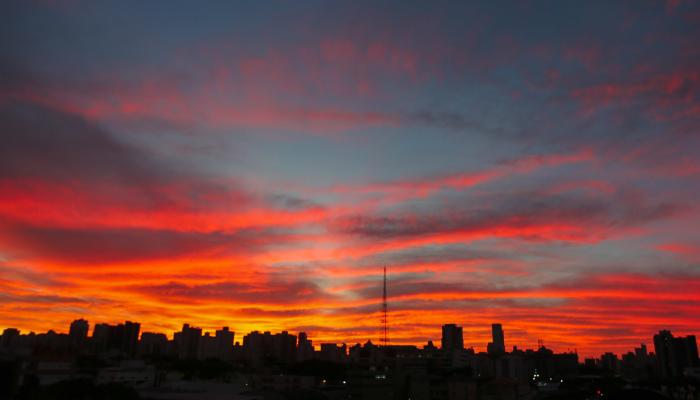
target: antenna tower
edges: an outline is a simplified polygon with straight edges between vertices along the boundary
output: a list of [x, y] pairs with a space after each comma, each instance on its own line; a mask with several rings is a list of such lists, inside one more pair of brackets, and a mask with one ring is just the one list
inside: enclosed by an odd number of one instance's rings
[[384, 267], [383, 272], [383, 293], [381, 307], [381, 319], [380, 346], [387, 347], [389, 343], [388, 330], [388, 307], [386, 285], [387, 281], [386, 276], [386, 267]]

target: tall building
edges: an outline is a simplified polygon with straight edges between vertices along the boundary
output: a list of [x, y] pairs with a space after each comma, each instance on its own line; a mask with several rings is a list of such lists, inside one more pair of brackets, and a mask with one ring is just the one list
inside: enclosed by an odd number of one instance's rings
[[287, 364], [293, 364], [296, 360], [297, 337], [295, 335], [291, 335], [286, 331], [273, 336], [273, 353], [275, 358], [280, 362]]
[[275, 361], [287, 364], [291, 364], [297, 361], [297, 336], [291, 335], [286, 331], [273, 335], [268, 331], [261, 334], [259, 331], [254, 331], [244, 336], [243, 341], [243, 351], [246, 358], [251, 361], [252, 365], [257, 366], [263, 365], [267, 362]]
[[0, 348], [6, 348], [10, 347], [11, 342], [14, 337], [18, 337], [20, 335], [20, 331], [18, 329], [12, 328], [8, 328], [3, 331], [2, 337], [1, 335], [0, 340]]
[[487, 349], [488, 354], [498, 354], [505, 353], [504, 334], [501, 324], [492, 324], [492, 339], [493, 341], [488, 344]]
[[663, 378], [679, 377], [679, 371], [677, 370], [676, 353], [674, 343], [674, 338], [670, 331], [666, 330], [662, 330], [653, 337], [659, 372]]
[[527, 374], [523, 357], [516, 355], [504, 355], [499, 358], [494, 360], [495, 379], [505, 378], [516, 379], [516, 380], [527, 381]]
[[348, 398], [357, 399], [387, 400], [395, 398], [396, 384], [396, 367], [394, 363], [389, 363], [377, 362], [375, 363], [356, 363], [349, 366], [347, 370], [347, 388]]
[[315, 357], [315, 350], [313, 346], [312, 341], [307, 338], [307, 334], [304, 332], [300, 332], [299, 335], [296, 360], [299, 362], [312, 359]]
[[104, 352], [119, 353], [126, 357], [133, 357], [136, 353], [138, 343], [140, 328], [140, 323], [126, 321], [126, 323], [113, 326], [105, 323], [101, 324], [96, 324], [93, 331], [92, 340], [92, 350], [96, 355]]
[[618, 372], [620, 362], [616, 354], [609, 352], [601, 355], [601, 360], [603, 368], [607, 369], [613, 372]]
[[322, 360], [335, 362], [340, 363], [346, 362], [348, 357], [348, 349], [346, 344], [338, 345], [334, 343], [324, 343], [320, 346], [321, 348], [318, 354], [318, 358]]
[[674, 338], [670, 331], [666, 330], [661, 330], [658, 335], [654, 335], [654, 343], [658, 367], [662, 378], [670, 378], [683, 376], [685, 368], [700, 367], [700, 361], [698, 358], [698, 352], [696, 338], [694, 335], [683, 337]]
[[161, 333], [144, 332], [141, 335], [139, 342], [138, 350], [138, 354], [148, 355], [152, 354], [157, 355], [161, 354], [165, 354], [166, 349], [168, 342], [168, 340], [165, 334]]
[[202, 329], [192, 327], [188, 324], [184, 324], [181, 332], [175, 333], [175, 340], [177, 341], [178, 355], [178, 359], [194, 359], [198, 357], [199, 353], [200, 342], [202, 337]]
[[442, 349], [447, 350], [464, 349], [463, 331], [463, 327], [457, 327], [456, 324], [447, 324], [442, 327]]
[[269, 331], [262, 334], [258, 331], [254, 331], [244, 336], [243, 341], [243, 349], [245, 358], [249, 360], [253, 366], [259, 366], [263, 365], [266, 354], [266, 335], [269, 336]]
[[218, 353], [217, 357], [223, 360], [231, 360], [233, 356], [233, 350], [235, 333], [229, 330], [229, 327], [223, 327], [222, 330], [216, 330], [216, 336], [218, 349]]
[[211, 336], [210, 332], [206, 332], [200, 339], [197, 356], [198, 359], [204, 360], [212, 358], [218, 358], [219, 352], [218, 340], [215, 336]]
[[140, 331], [140, 323], [126, 321], [125, 324], [119, 324], [117, 328], [120, 335], [120, 348], [124, 355], [128, 358], [135, 356], [138, 344], [139, 335]]
[[447, 399], [477, 400], [477, 381], [464, 375], [455, 374], [449, 377], [442, 377], [434, 375], [427, 375], [412, 377], [410, 384], [410, 398], [414, 400], [430, 400], [438, 398]]
[[96, 324], [94, 327], [92, 337], [92, 352], [98, 355], [105, 351], [109, 348], [110, 336], [114, 336], [113, 328], [116, 328], [106, 323]]
[[233, 357], [233, 350], [234, 332], [231, 332], [228, 327], [223, 327], [223, 330], [217, 330], [214, 337], [208, 332], [199, 339], [197, 358], [202, 360], [210, 358], [218, 358], [224, 360], [231, 360]]
[[648, 358], [648, 354], [646, 344], [642, 343], [640, 348], [634, 348], [637, 366], [643, 366], [649, 364]]
[[686, 337], [682, 337], [676, 338], [678, 356], [680, 364], [684, 368], [688, 367], [695, 368], [700, 367], [700, 360], [699, 360], [697, 343], [695, 335], [689, 335]]
[[72, 348], [83, 350], [85, 347], [89, 330], [89, 325], [88, 321], [83, 319], [79, 319], [72, 322], [70, 326], [69, 333], [70, 344]]
[[656, 360], [654, 352], [648, 353], [646, 344], [641, 344], [641, 348], [634, 348], [635, 355], [636, 361], [636, 366], [637, 370], [645, 373], [649, 376], [653, 375], [656, 370]]

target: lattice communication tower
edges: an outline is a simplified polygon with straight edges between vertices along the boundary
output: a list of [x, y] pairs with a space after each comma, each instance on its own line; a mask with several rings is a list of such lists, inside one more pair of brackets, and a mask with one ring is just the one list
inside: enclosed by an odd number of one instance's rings
[[380, 346], [386, 347], [389, 345], [388, 326], [388, 306], [386, 285], [387, 281], [386, 274], [386, 267], [384, 267], [383, 272], [383, 293], [381, 307], [381, 311]]

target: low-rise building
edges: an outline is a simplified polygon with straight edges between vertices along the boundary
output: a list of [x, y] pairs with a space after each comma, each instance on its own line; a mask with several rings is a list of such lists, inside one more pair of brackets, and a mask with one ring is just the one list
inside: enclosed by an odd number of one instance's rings
[[105, 368], [99, 370], [96, 379], [96, 384], [115, 383], [119, 383], [131, 386], [151, 386], [155, 380], [155, 369], [153, 365], [146, 365], [144, 361], [140, 360], [124, 360], [120, 362], [119, 367]]
[[684, 369], [684, 373], [685, 377], [690, 377], [698, 379], [700, 379], [700, 368], [694, 367], [687, 367]]
[[535, 392], [531, 390], [529, 384], [525, 382], [507, 378], [502, 378], [487, 383], [482, 386], [482, 400], [529, 400], [533, 398], [535, 394]]
[[281, 375], [253, 375], [248, 378], [253, 382], [251, 386], [255, 389], [279, 390], [298, 389], [311, 389], [314, 385], [315, 381], [313, 376], [303, 376]]
[[16, 385], [22, 385], [31, 377], [37, 377], [39, 385], [50, 385], [65, 379], [70, 379], [74, 377], [76, 360], [74, 356], [27, 356], [20, 358], [18, 380]]
[[353, 399], [362, 399], [387, 400], [394, 399], [395, 387], [395, 366], [384, 363], [369, 363], [365, 364], [355, 364], [350, 366], [347, 372], [348, 398]]
[[477, 400], [477, 384], [475, 380], [463, 375], [456, 374], [449, 377], [444, 377], [432, 375], [426, 375], [413, 377], [410, 383], [410, 398], [413, 400]]

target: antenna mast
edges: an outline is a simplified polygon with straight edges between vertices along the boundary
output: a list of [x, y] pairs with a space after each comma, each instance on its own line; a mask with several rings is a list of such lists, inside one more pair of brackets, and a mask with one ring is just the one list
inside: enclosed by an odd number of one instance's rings
[[388, 307], [386, 285], [387, 281], [386, 274], [386, 267], [384, 267], [383, 272], [383, 293], [381, 307], [381, 323], [380, 342], [380, 346], [387, 347], [389, 343], [388, 330]]

